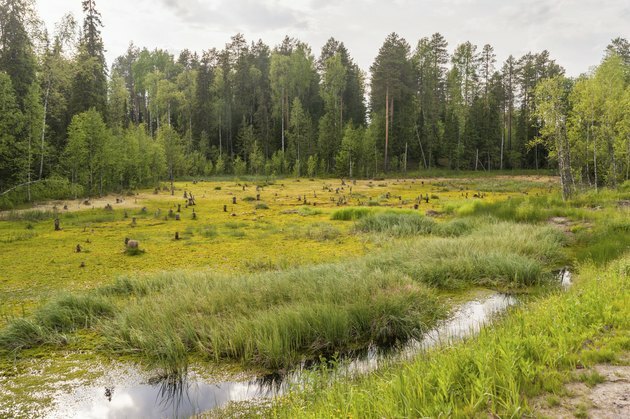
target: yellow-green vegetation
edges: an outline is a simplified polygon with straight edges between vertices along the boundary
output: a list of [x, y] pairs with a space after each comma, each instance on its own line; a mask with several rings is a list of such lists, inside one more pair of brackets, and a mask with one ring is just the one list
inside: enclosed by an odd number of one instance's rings
[[[518, 417], [532, 413], [528, 401], [533, 397], [544, 393], [559, 394], [576, 369], [602, 362], [616, 362], [620, 353], [630, 350], [630, 252], [603, 270], [591, 264], [582, 267], [576, 286], [567, 293], [555, 293], [524, 305], [508, 314], [493, 327], [484, 329], [478, 337], [454, 346], [425, 353], [409, 364], [397, 365], [361, 378], [352, 380], [341, 378], [329, 387], [329, 375], [315, 381], [302, 392], [293, 394], [277, 403], [268, 413], [277, 417], [468, 417], [481, 416]], [[601, 377], [591, 374], [582, 374], [577, 377], [591, 386], [601, 382]]]
[[[21, 365], [25, 360], [61, 350], [120, 356], [150, 364], [169, 373], [183, 371], [191, 360], [214, 364], [231, 363], [257, 370], [286, 370], [302, 361], [377, 345], [395, 345], [419, 336], [447, 314], [450, 299], [463, 300], [467, 289], [482, 287], [525, 293], [549, 282], [554, 272], [567, 264], [604, 264], [624, 253], [630, 244], [626, 190], [587, 195], [566, 203], [560, 199], [552, 177], [484, 177], [468, 179], [445, 178], [359, 181], [317, 180], [234, 181], [177, 183], [173, 196], [168, 190], [146, 191], [115, 204], [115, 197], [90, 201], [90, 205], [58, 202], [27, 211], [1, 214], [0, 271], [3, 323], [0, 333], [0, 350], [8, 355], [2, 365]], [[294, 409], [323, 409], [324, 417], [333, 413], [326, 404], [311, 405], [294, 395], [279, 412], [295, 413]], [[376, 382], [390, 372], [382, 372], [348, 386]], [[139, 241], [139, 248], [125, 248], [125, 238]], [[183, 194], [194, 196], [195, 206], [188, 206]], [[59, 217], [62, 231], [54, 231], [53, 218]], [[313, 399], [330, 396], [318, 390]], [[443, 405], [456, 412], [463, 407]]]
[[[175, 195], [160, 189], [157, 195], [148, 190], [135, 196], [118, 197], [125, 201], [117, 205], [115, 196], [92, 201], [84, 206], [83, 200], [51, 203], [29, 210], [0, 213], [0, 314], [6, 316], [28, 314], [37, 303], [50, 298], [60, 291], [73, 291], [98, 287], [123, 274], [142, 275], [168, 270], [182, 269], [191, 270], [207, 269], [219, 272], [247, 272], [334, 261], [362, 254], [372, 246], [363, 237], [352, 234], [353, 225], [331, 216], [340, 198], [345, 196], [349, 205], [367, 204], [370, 198], [379, 199], [380, 207], [411, 210], [419, 196], [433, 195], [439, 198], [421, 202], [418, 212], [441, 211], [448, 205], [457, 205], [473, 200], [475, 194], [486, 193], [484, 200], [495, 201], [528, 193], [542, 193], [554, 186], [554, 178], [537, 176], [529, 178], [497, 177], [493, 183], [484, 177], [474, 180], [441, 178], [435, 179], [364, 181], [344, 185], [338, 180], [316, 180], [236, 181], [176, 183]], [[136, 257], [124, 257], [124, 241], [126, 237], [138, 240], [145, 253]], [[184, 190], [193, 194], [197, 206], [185, 208]], [[53, 230], [54, 206], [58, 210], [62, 231]], [[181, 221], [169, 215], [169, 210], [177, 211], [177, 204], [181, 205]], [[112, 204], [112, 212], [105, 209], [106, 203]], [[269, 209], [256, 209], [263, 202]], [[192, 220], [193, 207], [197, 215], [197, 220]], [[177, 231], [181, 240], [173, 240]], [[77, 244], [83, 251], [76, 253]], [[254, 200], [259, 193], [260, 201]]]
[[[422, 238], [402, 243], [393, 248], [355, 260], [253, 275], [231, 276], [183, 273], [162, 274], [143, 280], [120, 279], [113, 284], [84, 295], [67, 295], [38, 309], [33, 318], [13, 320], [0, 334], [0, 348], [13, 351], [45, 344], [65, 344], [66, 334], [84, 328], [92, 328], [104, 337], [104, 349], [119, 353], [139, 353], [168, 372], [184, 370], [190, 353], [198, 353], [216, 360], [231, 359], [276, 370], [293, 366], [305, 357], [311, 358], [370, 345], [390, 345], [418, 337], [445, 314], [435, 295], [426, 285], [444, 289], [484, 286], [516, 289], [541, 283], [561, 258], [562, 234], [551, 228], [482, 220], [465, 238]], [[387, 215], [389, 229], [397, 234], [408, 224], [408, 213], [399, 218], [400, 226]]]

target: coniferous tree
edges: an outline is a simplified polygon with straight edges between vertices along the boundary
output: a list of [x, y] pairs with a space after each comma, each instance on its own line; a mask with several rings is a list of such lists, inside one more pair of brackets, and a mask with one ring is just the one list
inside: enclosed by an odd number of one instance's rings
[[101, 34], [102, 23], [100, 14], [96, 8], [95, 0], [83, 0], [82, 4], [84, 13], [83, 31], [76, 62], [76, 73], [73, 81], [71, 110], [73, 114], [84, 112], [92, 108], [96, 109], [101, 115], [105, 116], [107, 112], [107, 71], [104, 53], [104, 46]]

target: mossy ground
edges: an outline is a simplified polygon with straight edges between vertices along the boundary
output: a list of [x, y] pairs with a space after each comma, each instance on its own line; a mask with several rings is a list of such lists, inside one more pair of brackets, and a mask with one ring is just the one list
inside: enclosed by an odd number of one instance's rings
[[[72, 202], [69, 211], [60, 211], [62, 231], [54, 232], [51, 213], [0, 213], [0, 256], [0, 324], [14, 317], [32, 313], [36, 307], [60, 292], [80, 292], [112, 284], [118, 276], [144, 277], [162, 271], [207, 271], [222, 274], [239, 274], [330, 262], [342, 262], [399, 242], [404, 244], [410, 238], [357, 232], [356, 223], [332, 219], [332, 214], [339, 209], [339, 199], [345, 197], [342, 207], [361, 206], [379, 212], [383, 209], [402, 209], [434, 216], [439, 223], [461, 217], [487, 216], [543, 224], [548, 216], [566, 216], [572, 224], [562, 227], [576, 248], [575, 257], [607, 259], [610, 247], [619, 247], [619, 242], [607, 243], [608, 232], [613, 232], [623, 239], [621, 245], [626, 246], [628, 235], [624, 214], [613, 208], [618, 195], [610, 194], [594, 200], [604, 202], [603, 208], [589, 203], [559, 204], [555, 177], [537, 176], [401, 179], [348, 182], [344, 185], [337, 179], [320, 180], [295, 179], [244, 181], [178, 182], [173, 196], [169, 191], [143, 191], [118, 205], [114, 196], [94, 202], [95, 208]], [[11, 381], [11, 393], [0, 397], [0, 406], [16, 397], [33, 398], [32, 388], [56, 381], [54, 371], [41, 370], [47, 377], [33, 384], [21, 373], [35, 360], [56, 359], [54, 370], [73, 371], [73, 360], [85, 358], [98, 362], [101, 356], [94, 349], [102, 344], [102, 336], [85, 331], [77, 347], [72, 342], [62, 350], [44, 346], [22, 352], [15, 358], [1, 360], [4, 382]], [[139, 240], [143, 253], [131, 257], [124, 252], [124, 237]], [[183, 191], [195, 195], [196, 205], [186, 209]], [[455, 290], [442, 290], [444, 300], [464, 298]], [[181, 204], [180, 222], [169, 216], [169, 210], [177, 211], [177, 204]], [[525, 200], [526, 211], [518, 210], [521, 206], [501, 204]], [[420, 195], [429, 197], [428, 204], [423, 198], [417, 210], [413, 208]], [[47, 405], [46, 397], [40, 397], [30, 404]], [[113, 211], [103, 209], [106, 202], [112, 203]], [[596, 253], [588, 252], [594, 245], [602, 248]], [[48, 203], [40, 210], [50, 210], [53, 204]], [[542, 216], [531, 217], [539, 210]], [[83, 250], [75, 252], [78, 243]], [[177, 231], [181, 240], [174, 240]]]
[[[346, 196], [348, 205], [367, 205], [371, 201], [385, 207], [412, 209], [419, 195], [430, 195], [429, 203], [421, 201], [418, 212], [443, 211], [446, 206], [479, 199], [472, 196], [483, 192], [485, 201], [495, 201], [525, 194], [540, 194], [555, 188], [555, 180], [549, 177], [537, 176], [530, 178], [501, 177], [493, 179], [418, 179], [346, 182], [344, 187], [339, 180], [281, 179], [267, 186], [265, 181], [180, 182], [175, 184], [175, 195], [161, 189], [156, 196], [150, 191], [142, 191], [136, 196], [119, 197], [126, 202], [117, 205], [115, 196], [95, 202], [99, 207], [72, 202], [58, 202], [62, 231], [54, 231], [52, 213], [44, 220], [19, 220], [19, 214], [4, 213], [5, 221], [0, 221], [0, 312], [2, 324], [8, 316], [28, 314], [36, 304], [61, 291], [74, 291], [93, 288], [111, 281], [119, 275], [141, 275], [165, 270], [186, 269], [194, 270], [207, 269], [222, 272], [244, 272], [336, 261], [365, 253], [372, 245], [363, 238], [352, 233], [352, 224], [330, 219], [330, 213], [336, 209], [338, 198]], [[139, 240], [144, 253], [137, 256], [124, 255], [124, 241], [126, 237]], [[185, 208], [184, 191], [194, 194], [196, 206]], [[181, 204], [181, 222], [168, 215], [170, 210], [176, 211]], [[104, 202], [111, 203], [113, 211], [104, 210]], [[261, 201], [270, 209], [255, 209]], [[305, 197], [311, 211], [303, 211]], [[176, 231], [181, 236], [179, 241], [174, 239]], [[193, 221], [193, 207], [198, 218]], [[42, 209], [52, 210], [50, 203]], [[260, 194], [260, 201], [255, 201], [256, 194]], [[83, 251], [76, 253], [77, 244]], [[257, 193], [257, 184], [263, 188]], [[68, 204], [69, 211], [61, 209]], [[231, 204], [234, 196], [238, 203]]]

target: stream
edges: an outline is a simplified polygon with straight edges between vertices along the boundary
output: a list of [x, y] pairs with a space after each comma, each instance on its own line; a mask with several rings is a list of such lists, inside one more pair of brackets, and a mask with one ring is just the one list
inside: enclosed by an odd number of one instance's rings
[[[60, 418], [72, 418], [169, 417], [186, 418], [230, 403], [272, 398], [286, 393], [289, 389], [298, 387], [305, 381], [305, 372], [312, 373], [310, 369], [303, 367], [282, 377], [276, 375], [245, 381], [207, 382], [193, 373], [183, 377], [159, 381], [149, 380], [127, 380], [124, 374], [112, 379], [109, 385], [84, 386], [74, 389], [72, 393], [59, 394], [54, 400], [55, 408], [45, 416]], [[455, 311], [450, 318], [425, 334], [422, 339], [409, 342], [397, 351], [383, 351], [372, 348], [353, 358], [346, 358], [335, 374], [348, 375], [365, 374], [389, 363], [409, 359], [432, 347], [456, 341], [475, 334], [498, 313], [515, 304], [517, 300], [511, 296], [497, 293], [464, 304]]]

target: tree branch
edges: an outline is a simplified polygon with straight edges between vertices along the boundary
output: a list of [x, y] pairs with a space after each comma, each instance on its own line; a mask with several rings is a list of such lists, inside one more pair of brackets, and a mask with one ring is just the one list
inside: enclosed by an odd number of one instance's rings
[[1, 193], [0, 192], [0, 196], [3, 196], [9, 193], [14, 190], [24, 186], [27, 186], [33, 184], [39, 183], [48, 180], [46, 179], [39, 179], [39, 180], [27, 182], [22, 184], [17, 185]]

